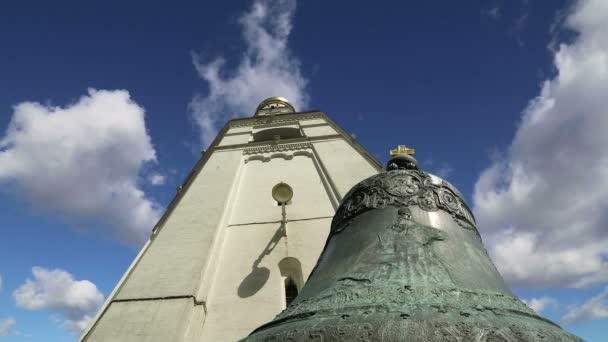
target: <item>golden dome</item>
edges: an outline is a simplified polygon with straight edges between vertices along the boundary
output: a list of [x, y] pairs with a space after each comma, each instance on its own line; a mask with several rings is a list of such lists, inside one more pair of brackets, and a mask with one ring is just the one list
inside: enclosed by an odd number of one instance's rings
[[290, 112], [295, 112], [295, 109], [291, 103], [286, 99], [282, 97], [271, 97], [264, 100], [260, 103], [256, 109], [256, 114], [263, 110], [268, 109], [274, 108], [273, 104], [276, 104], [276, 107], [281, 107], [286, 109]]

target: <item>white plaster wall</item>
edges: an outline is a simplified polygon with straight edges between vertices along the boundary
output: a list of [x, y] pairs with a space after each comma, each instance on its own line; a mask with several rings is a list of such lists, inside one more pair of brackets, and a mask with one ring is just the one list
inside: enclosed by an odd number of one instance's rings
[[[246, 336], [257, 327], [272, 320], [285, 307], [282, 280], [278, 264], [284, 257], [294, 257], [301, 261], [303, 276], [307, 279], [321, 252], [329, 231], [331, 218], [287, 222], [287, 238], [282, 235], [280, 223], [243, 225], [228, 227], [219, 267], [208, 303], [208, 314], [203, 328], [202, 341], [236, 341]], [[268, 278], [266, 279], [263, 269], [267, 271]], [[257, 259], [259, 262], [254, 269]]]
[[252, 131], [252, 126], [245, 126], [241, 127], [230, 127], [226, 133], [229, 134], [239, 133], [250, 132]]
[[103, 317], [94, 328], [86, 341], [93, 342], [140, 341], [153, 342], [160, 342], [181, 341], [185, 331], [188, 320], [184, 319], [189, 316], [193, 308], [193, 301], [189, 298], [178, 299], [126, 302], [113, 302], [108, 308]]
[[337, 134], [336, 130], [332, 127], [328, 125], [324, 125], [324, 126], [303, 127], [303, 130], [306, 136], [311, 137], [316, 137], [328, 135], [333, 135]]
[[117, 294], [117, 299], [125, 299], [191, 295], [199, 282], [199, 277], [209, 253], [209, 248], [217, 231], [235, 174], [242, 163], [241, 151], [214, 152], [166, 221], [142, 258]]
[[[246, 336], [255, 328], [273, 319], [285, 306], [281, 274], [278, 265], [281, 260], [287, 257], [294, 257], [301, 262], [303, 276], [307, 278], [315, 264], [326, 240], [334, 210], [313, 159], [312, 149], [293, 152], [256, 156], [244, 165], [229, 226], [226, 229], [216, 274], [208, 298], [208, 313], [202, 333], [203, 341], [235, 341]], [[292, 203], [286, 206], [287, 220], [287, 238], [281, 229], [281, 209], [271, 197], [271, 188], [280, 181], [290, 184], [295, 192]]]
[[[270, 161], [251, 160], [246, 163], [243, 172], [243, 179], [237, 195], [237, 201], [230, 220], [230, 224], [240, 224], [276, 221], [281, 219], [281, 208], [271, 196], [272, 187], [280, 182], [285, 182], [292, 187], [294, 194], [290, 205], [286, 206], [288, 219], [296, 219], [332, 216], [334, 212], [326, 190], [323, 185], [313, 161], [312, 156], [300, 155], [291, 152], [287, 153], [263, 156]], [[312, 150], [308, 150], [307, 154], [312, 154]]]
[[358, 152], [344, 139], [333, 139], [335, 140], [319, 141], [313, 143], [314, 147], [318, 154], [320, 160], [323, 164], [331, 181], [335, 187], [337, 194], [341, 200], [348, 191], [356, 184], [366, 178], [378, 173], [378, 171]]
[[305, 126], [315, 125], [327, 123], [327, 121], [326, 120], [322, 118], [320, 118], [316, 119], [304, 120], [300, 121], [300, 125], [304, 127]]
[[244, 134], [228, 135], [224, 136], [219, 144], [219, 146], [226, 146], [231, 145], [244, 144], [248, 142], [251, 138], [251, 134], [245, 133]]
[[178, 341], [185, 342], [200, 342], [203, 336], [202, 335], [203, 328], [206, 316], [205, 308], [204, 305], [194, 305], [189, 315], [189, 318], [184, 318], [185, 324], [185, 333], [183, 339]]

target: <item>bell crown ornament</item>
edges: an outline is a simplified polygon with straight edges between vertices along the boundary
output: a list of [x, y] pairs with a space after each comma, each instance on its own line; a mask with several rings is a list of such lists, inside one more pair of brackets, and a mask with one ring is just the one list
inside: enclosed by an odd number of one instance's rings
[[318, 262], [301, 291], [291, 304], [272, 321], [256, 329], [245, 341], [410, 341], [415, 342], [438, 341], [502, 341], [506, 342], [527, 341], [583, 341], [561, 329], [558, 325], [540, 316], [513, 295], [494, 265], [482, 243], [473, 214], [458, 191], [445, 180], [420, 170], [411, 150], [402, 146], [392, 151], [386, 171], [368, 178], [354, 186], [343, 199], [333, 219], [327, 242]]

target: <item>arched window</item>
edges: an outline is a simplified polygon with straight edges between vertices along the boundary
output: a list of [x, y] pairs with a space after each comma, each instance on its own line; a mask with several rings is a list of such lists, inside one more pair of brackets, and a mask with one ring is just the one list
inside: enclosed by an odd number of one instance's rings
[[289, 277], [285, 277], [284, 280], [284, 289], [286, 306], [289, 306], [292, 301], [297, 297], [299, 291], [297, 286], [293, 280], [293, 279]]
[[284, 300], [285, 306], [287, 306], [296, 298], [300, 291], [304, 283], [302, 274], [302, 270], [300, 262], [295, 258], [291, 257], [287, 257], [279, 262], [279, 267], [283, 282], [282, 287], [283, 293], [281, 294]]

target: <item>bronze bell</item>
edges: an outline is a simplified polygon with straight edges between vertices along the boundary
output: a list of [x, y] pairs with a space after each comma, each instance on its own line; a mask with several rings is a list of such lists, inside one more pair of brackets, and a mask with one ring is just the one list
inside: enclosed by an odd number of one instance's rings
[[271, 322], [257, 329], [243, 341], [457, 341], [461, 342], [476, 341], [541, 341], [550, 342], [583, 340], [564, 331], [556, 324], [541, 317], [514, 296], [505, 283], [485, 250], [473, 216], [461, 194], [446, 181], [419, 170], [412, 150], [399, 147], [388, 164], [387, 171], [364, 180], [352, 188], [344, 198], [332, 222], [330, 234], [317, 264], [297, 298]]

